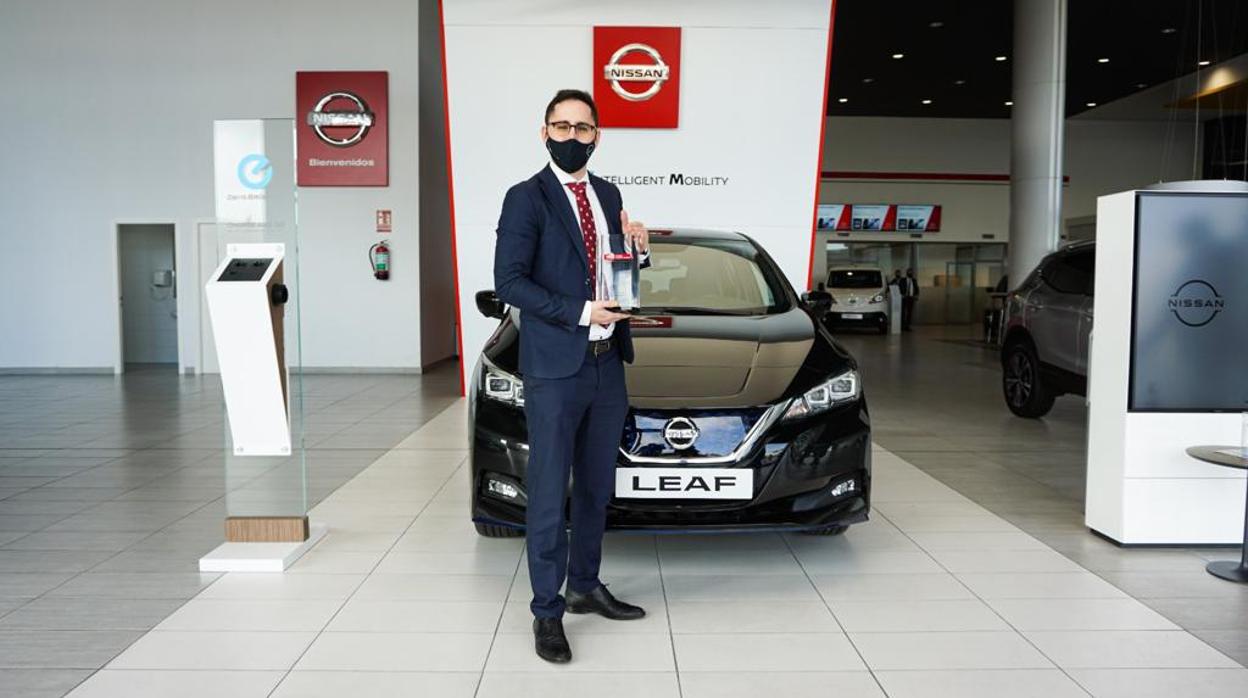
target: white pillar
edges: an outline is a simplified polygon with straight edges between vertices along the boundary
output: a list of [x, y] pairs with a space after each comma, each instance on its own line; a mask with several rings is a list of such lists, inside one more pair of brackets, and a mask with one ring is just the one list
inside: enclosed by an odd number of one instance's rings
[[1015, 0], [1012, 66], [1011, 179], [1010, 202], [1009, 269], [1011, 285], [1018, 285], [1043, 257], [1058, 246], [1061, 227], [1062, 173], [1064, 134], [1067, 0]]

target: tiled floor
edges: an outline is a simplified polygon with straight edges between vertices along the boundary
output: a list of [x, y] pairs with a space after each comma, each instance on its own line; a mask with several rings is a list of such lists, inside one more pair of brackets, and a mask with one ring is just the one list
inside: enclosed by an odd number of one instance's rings
[[[177, 376], [174, 370], [137, 367], [122, 376], [0, 376], [0, 696], [62, 696], [218, 578], [197, 572], [197, 559], [222, 541], [226, 483], [222, 457], [223, 415], [219, 384], [215, 379]], [[459, 384], [454, 365], [424, 376], [310, 375], [304, 377], [304, 400], [308, 410], [309, 498], [315, 503], [374, 461], [451, 402]], [[246, 487], [246, 479], [231, 478], [230, 487]]]
[[[1088, 533], [1083, 521], [1087, 411], [1082, 397], [1060, 397], [1050, 415], [1040, 421], [1013, 418], [1000, 398], [1000, 371], [996, 352], [976, 346], [967, 340], [976, 336], [974, 327], [921, 328], [915, 334], [889, 338], [847, 333], [840, 338], [861, 362], [873, 416], [873, 436], [876, 442], [1081, 566], [1139, 600], [1159, 614], [1248, 666], [1248, 588], [1216, 579], [1203, 570], [1207, 560], [1238, 558], [1238, 548], [1169, 549], [1123, 549]], [[958, 532], [960, 522], [953, 512], [943, 512], [945, 532], [926, 533], [921, 542], [967, 543], [974, 552], [980, 540], [998, 542], [998, 534]]]
[[566, 616], [575, 661], [565, 666], [548, 665], [533, 654], [523, 541], [480, 539], [463, 511], [468, 475], [463, 447], [466, 402], [458, 401], [327, 498], [311, 514], [336, 530], [286, 574], [230, 573], [215, 581], [77, 688], [73, 697], [176, 695], [197, 691], [240, 696], [436, 695], [441, 696], [705, 696], [810, 695], [896, 696], [1111, 695], [1125, 685], [1146, 696], [1152, 687], [1182, 685], [1190, 696], [1206, 690], [1248, 691], [1248, 670], [1118, 589], [886, 450], [874, 453], [876, 516], [839, 539], [782, 535], [681, 536], [613, 535], [607, 538], [603, 575], [617, 595], [647, 606], [647, 618], [624, 624], [590, 616]]
[[522, 541], [481, 539], [466, 518], [463, 417], [453, 368], [420, 377], [309, 376], [317, 465], [313, 466], [314, 516], [332, 523], [334, 533], [286, 574], [195, 574], [194, 559], [221, 540], [220, 396], [206, 382], [153, 372], [111, 377], [0, 377], [0, 696], [79, 696], [557, 696], [561, 695], [646, 696], [1228, 696], [1248, 693], [1248, 595], [1203, 573], [1204, 557], [1229, 557], [1229, 551], [1120, 550], [1083, 530], [1080, 510], [1084, 408], [1067, 397], [1045, 421], [1016, 420], [1000, 404], [993, 355], [961, 341], [966, 331], [926, 331], [902, 337], [844, 337], [863, 365], [877, 441], [874, 519], [841, 537], [609, 535], [603, 575], [617, 594], [646, 606], [651, 615], [633, 624], [569, 615], [575, 662], [556, 668], [533, 657]]

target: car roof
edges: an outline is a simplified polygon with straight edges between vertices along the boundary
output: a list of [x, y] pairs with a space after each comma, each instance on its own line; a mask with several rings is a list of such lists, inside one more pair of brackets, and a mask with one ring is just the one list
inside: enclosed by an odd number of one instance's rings
[[836, 265], [828, 268], [828, 272], [839, 271], [874, 271], [883, 273], [883, 269], [881, 267], [869, 265]]
[[741, 232], [699, 228], [675, 227], [651, 227], [648, 232], [653, 236], [660, 238], [691, 239], [709, 239], [742, 240], [749, 239]]

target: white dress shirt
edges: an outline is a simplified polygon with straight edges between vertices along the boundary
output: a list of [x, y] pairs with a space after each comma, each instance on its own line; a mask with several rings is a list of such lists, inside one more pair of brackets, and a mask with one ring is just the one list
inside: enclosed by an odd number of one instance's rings
[[[601, 282], [613, 291], [613, 280], [611, 274], [604, 274], [603, 253], [610, 248], [607, 239], [609, 228], [600, 202], [587, 175], [583, 180], [587, 184], [585, 189], [594, 220], [597, 248], [594, 253], [598, 262], [596, 266], [597, 274], [602, 277]], [[604, 340], [613, 334], [614, 322], [607, 325], [591, 324], [592, 301], [586, 301], [578, 323], [583, 326], [589, 325], [589, 341]], [[557, 178], [567, 197], [574, 213], [578, 213], [576, 195], [567, 184], [581, 181], [556, 166], [553, 161], [548, 165]], [[650, 255], [648, 250], [640, 254], [639, 261], [643, 261]], [[600, 286], [596, 279], [594, 289]], [[579, 215], [574, 215], [574, 219], [578, 220], [579, 227]]]

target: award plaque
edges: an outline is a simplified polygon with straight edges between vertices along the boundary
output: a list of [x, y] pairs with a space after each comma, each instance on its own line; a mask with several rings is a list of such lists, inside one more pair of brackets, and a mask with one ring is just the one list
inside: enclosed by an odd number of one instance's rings
[[631, 242], [626, 240], [624, 252], [606, 252], [603, 256], [604, 263], [600, 280], [599, 298], [617, 300], [620, 312], [634, 311], [640, 309], [640, 292], [639, 288], [640, 272], [637, 256], [633, 252]]

